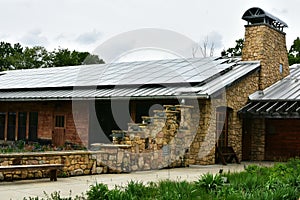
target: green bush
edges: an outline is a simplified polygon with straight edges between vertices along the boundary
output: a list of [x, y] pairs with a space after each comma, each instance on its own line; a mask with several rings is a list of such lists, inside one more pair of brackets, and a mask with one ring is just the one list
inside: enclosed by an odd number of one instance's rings
[[91, 185], [89, 190], [86, 192], [87, 196], [87, 199], [90, 200], [95, 200], [97, 199], [106, 200], [110, 199], [108, 198], [108, 194], [109, 190], [107, 185], [102, 183], [96, 183], [95, 185]]
[[206, 189], [206, 191], [215, 191], [222, 187], [224, 184], [224, 182], [221, 176], [219, 175], [214, 175], [207, 173], [209, 174], [206, 174], [202, 175], [200, 179], [196, 182], [196, 185], [202, 188]]
[[[65, 198], [61, 197], [59, 192], [56, 192], [49, 195], [44, 199], [40, 199], [37, 197], [32, 197], [28, 200], [102, 200], [150, 200], [154, 199], [159, 200], [177, 200], [181, 199], [188, 200], [200, 199], [221, 200], [293, 200], [299, 199], [300, 195], [300, 159], [293, 159], [286, 163], [279, 163], [269, 168], [251, 165], [247, 167], [245, 171], [238, 173], [230, 173], [219, 175], [206, 174], [201, 176], [198, 181], [193, 182], [164, 180], [157, 183], [151, 182], [147, 184], [135, 181], [131, 181], [124, 187], [117, 186], [113, 189], [109, 190], [107, 185], [103, 184], [98, 184], [92, 185], [86, 193], [86, 195], [78, 196], [74, 198], [69, 197]], [[229, 181], [224, 183], [222, 175]]]

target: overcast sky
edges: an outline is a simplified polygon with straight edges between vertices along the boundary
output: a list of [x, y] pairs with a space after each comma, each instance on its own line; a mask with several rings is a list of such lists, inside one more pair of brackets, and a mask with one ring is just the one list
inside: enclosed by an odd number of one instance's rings
[[293, 40], [300, 35], [300, 0], [294, 0], [196, 0], [103, 0], [0, 0], [0, 6], [1, 10], [0, 15], [0, 40], [14, 43], [19, 42], [23, 45], [29, 46], [40, 45], [44, 46], [49, 50], [60, 47], [85, 51], [93, 52], [96, 47], [116, 36], [125, 32], [147, 28], [161, 29], [175, 32], [184, 36], [196, 42], [203, 41], [206, 36], [210, 41], [214, 41], [216, 48], [220, 50], [225, 48], [231, 47], [235, 44], [235, 40], [244, 37], [244, 25], [247, 23], [241, 19], [244, 12], [251, 7], [260, 7], [284, 21], [290, 26], [285, 30], [287, 37], [287, 46], [289, 48]]

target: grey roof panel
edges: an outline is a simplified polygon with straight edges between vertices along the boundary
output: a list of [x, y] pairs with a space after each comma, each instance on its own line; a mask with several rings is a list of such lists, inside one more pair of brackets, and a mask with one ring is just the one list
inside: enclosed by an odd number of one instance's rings
[[[0, 76], [0, 89], [18, 89], [41, 88], [69, 87], [76, 86], [115, 85], [120, 85], [143, 84], [143, 78], [147, 78], [147, 82], [153, 84], [159, 84], [168, 81], [168, 83], [177, 83], [177, 78], [173, 80], [168, 76], [180, 75], [184, 75], [186, 80], [190, 79], [194, 82], [201, 82], [213, 75], [217, 71], [211, 69], [223, 69], [227, 67], [223, 63], [229, 60], [227, 59], [218, 59], [210, 57], [210, 58], [173, 59], [171, 60], [147, 61], [138, 62], [118, 63], [95, 65], [89, 65], [65, 67], [21, 70], [8, 71]], [[201, 74], [201, 76], [195, 77], [195, 74]], [[132, 80], [141, 79], [138, 81], [132, 81]], [[148, 77], [153, 77], [150, 81]]]
[[[53, 68], [41, 69], [20, 70], [4, 72], [6, 74], [0, 76], [0, 100], [13, 99], [27, 99], [70, 98], [74, 97], [78, 98], [91, 97], [100, 98], [130, 96], [138, 97], [161, 96], [173, 96], [186, 93], [194, 93], [198, 95], [210, 95], [235, 81], [254, 70], [259, 68], [260, 62], [239, 62], [239, 59], [234, 60], [224, 59], [219, 59], [211, 58], [173, 59], [169, 60], [116, 63], [101, 65], [93, 65]], [[89, 86], [90, 89], [82, 89], [83, 86]], [[73, 90], [65, 88], [74, 88]]]
[[267, 101], [271, 100], [276, 101], [282, 101], [280, 100], [287, 101], [299, 101], [300, 99], [300, 65], [294, 65], [290, 67], [290, 75], [281, 80], [269, 87], [262, 91], [258, 91], [253, 94], [249, 96], [249, 99], [254, 101], [258, 100]]

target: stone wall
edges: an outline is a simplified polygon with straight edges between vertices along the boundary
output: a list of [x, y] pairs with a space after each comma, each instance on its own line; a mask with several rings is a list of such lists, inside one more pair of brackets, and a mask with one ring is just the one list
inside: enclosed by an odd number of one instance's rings
[[265, 126], [265, 119], [263, 118], [253, 118], [252, 121], [252, 125], [250, 133], [252, 137], [251, 138], [251, 153], [250, 157], [252, 159], [250, 160], [261, 161], [265, 159], [265, 131], [266, 133]]
[[104, 153], [98, 155], [97, 160], [102, 161], [101, 165], [106, 166], [113, 172], [128, 172], [140, 170], [160, 169], [167, 167], [175, 167], [188, 165], [188, 152], [195, 135], [195, 128], [193, 128], [193, 119], [197, 119], [199, 117], [193, 118], [192, 114], [193, 106], [173, 105], [165, 105], [165, 110], [154, 110], [154, 117], [144, 116], [143, 119], [143, 124], [138, 124], [130, 123], [127, 131], [113, 131], [113, 144], [94, 144], [93, 147], [100, 148]]
[[[242, 52], [242, 61], [251, 61], [258, 60], [261, 62], [260, 83], [259, 81], [260, 87], [258, 87], [262, 90], [285, 77], [289, 74], [289, 67], [287, 55], [286, 40], [285, 33], [282, 32], [268, 25], [264, 24], [260, 24], [256, 25], [248, 25], [246, 26], [244, 46]], [[283, 72], [280, 74], [280, 63], [283, 67]]]
[[220, 107], [226, 107], [229, 113], [228, 126], [228, 145], [233, 147], [239, 159], [243, 158], [242, 157], [242, 118], [238, 115], [238, 111], [247, 104], [248, 96], [258, 90], [258, 73], [256, 72], [235, 83], [228, 88], [227, 87], [226, 93], [223, 93], [218, 96], [213, 98], [209, 100], [199, 100], [200, 117], [198, 130], [190, 149], [190, 159], [189, 157], [190, 164], [215, 164], [215, 145], [217, 141], [216, 134], [216, 109]]
[[228, 138], [229, 146], [232, 146], [240, 160], [242, 157], [242, 134], [243, 122], [242, 117], [238, 115], [238, 111], [247, 104], [249, 95], [252, 94], [259, 89], [258, 81], [259, 77], [258, 73], [254, 73], [249, 76], [245, 77], [244, 79], [237, 83], [231, 86], [226, 92], [226, 98], [227, 106], [232, 109], [232, 113], [230, 121], [228, 128], [229, 128], [228, 133], [229, 131]]
[[[26, 165], [47, 164], [64, 164], [63, 169], [58, 172], [58, 177], [63, 177], [83, 175], [93, 174], [108, 173], [108, 166], [102, 166], [100, 161], [96, 160], [98, 154], [102, 153], [98, 151], [66, 151], [64, 152], [36, 152], [4, 154], [0, 154], [0, 165], [4, 166], [16, 164]], [[27, 170], [29, 171], [6, 172], [0, 172], [0, 180], [9, 180], [28, 179], [49, 177], [47, 170]]]

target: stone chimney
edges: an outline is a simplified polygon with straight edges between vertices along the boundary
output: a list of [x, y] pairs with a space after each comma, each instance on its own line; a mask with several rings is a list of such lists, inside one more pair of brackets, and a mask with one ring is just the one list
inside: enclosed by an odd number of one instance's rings
[[287, 24], [270, 14], [259, 8], [251, 8], [245, 12], [242, 18], [249, 23], [245, 27], [245, 37], [244, 46], [242, 52], [242, 61], [250, 61], [259, 60], [261, 63], [261, 68], [259, 80], [259, 86], [260, 90], [262, 90], [278, 81], [285, 77], [289, 74], [289, 67], [287, 54], [286, 41], [285, 33], [283, 32], [283, 28], [288, 27]]

